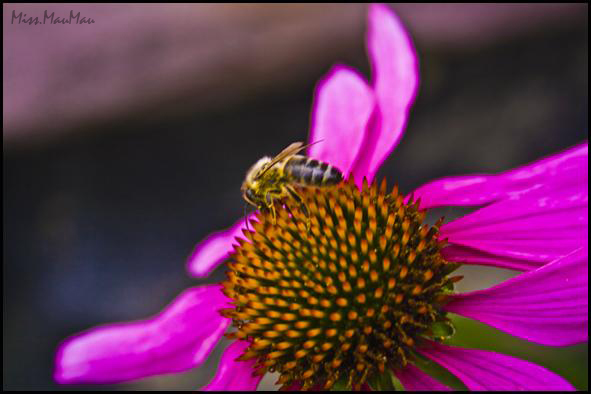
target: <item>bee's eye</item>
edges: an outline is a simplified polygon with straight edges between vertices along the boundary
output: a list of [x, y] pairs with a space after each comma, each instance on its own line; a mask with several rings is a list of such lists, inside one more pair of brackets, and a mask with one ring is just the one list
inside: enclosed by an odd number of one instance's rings
[[255, 196], [253, 191], [251, 190], [253, 189], [247, 189], [245, 193], [246, 197], [250, 200], [254, 200]]

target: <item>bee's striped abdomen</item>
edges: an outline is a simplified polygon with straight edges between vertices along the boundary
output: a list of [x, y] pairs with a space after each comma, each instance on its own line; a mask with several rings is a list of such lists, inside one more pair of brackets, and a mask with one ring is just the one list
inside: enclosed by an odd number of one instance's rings
[[333, 185], [338, 183], [343, 179], [342, 174], [338, 169], [326, 163], [313, 159], [308, 158], [304, 156], [296, 155], [287, 161], [285, 165], [284, 170], [293, 181], [305, 185], [318, 186]]

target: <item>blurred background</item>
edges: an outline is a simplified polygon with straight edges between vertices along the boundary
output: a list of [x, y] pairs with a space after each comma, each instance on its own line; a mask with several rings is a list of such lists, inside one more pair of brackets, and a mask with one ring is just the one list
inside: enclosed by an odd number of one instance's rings
[[[156, 313], [187, 287], [221, 280], [223, 266], [206, 280], [191, 279], [185, 271], [185, 261], [195, 244], [211, 232], [231, 225], [243, 212], [239, 188], [247, 168], [262, 155], [273, 155], [292, 142], [306, 139], [314, 86], [335, 62], [351, 65], [370, 77], [364, 44], [367, 5], [352, 4], [248, 5], [55, 5], [3, 4], [3, 388], [8, 390], [97, 389], [197, 389], [211, 379], [225, 343], [220, 344], [203, 367], [181, 374], [161, 376], [118, 385], [57, 386], [51, 379], [55, 349], [63, 338], [98, 324], [146, 318]], [[392, 5], [409, 30], [419, 54], [421, 87], [404, 138], [379, 173], [406, 192], [436, 177], [477, 172], [499, 172], [586, 141], [588, 130], [588, 4], [555, 4], [412, 4]], [[456, 344], [494, 350], [539, 363], [565, 377], [579, 389], [588, 388], [588, 345], [552, 349], [517, 340], [481, 324], [457, 318]], [[460, 290], [483, 288], [516, 274], [507, 270], [462, 267], [467, 278], [460, 283]], [[89, 25], [28, 25], [12, 15], [42, 19], [45, 11], [67, 19], [71, 10], [95, 21]], [[463, 212], [446, 208], [433, 214], [454, 218]], [[273, 389], [272, 379], [265, 379], [261, 388]]]

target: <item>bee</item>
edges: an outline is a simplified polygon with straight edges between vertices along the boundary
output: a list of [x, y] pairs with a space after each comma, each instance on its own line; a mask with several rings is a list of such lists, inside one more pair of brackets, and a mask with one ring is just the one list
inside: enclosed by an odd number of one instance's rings
[[242, 195], [246, 202], [261, 210], [266, 208], [271, 211], [274, 224], [276, 219], [274, 203], [290, 197], [301, 205], [303, 213], [308, 214], [302, 199], [296, 191], [295, 186], [305, 186], [324, 187], [338, 184], [343, 178], [341, 171], [327, 163], [296, 154], [313, 144], [305, 145], [301, 142], [294, 142], [273, 158], [269, 157], [264, 157], [258, 160], [248, 171], [241, 187]]

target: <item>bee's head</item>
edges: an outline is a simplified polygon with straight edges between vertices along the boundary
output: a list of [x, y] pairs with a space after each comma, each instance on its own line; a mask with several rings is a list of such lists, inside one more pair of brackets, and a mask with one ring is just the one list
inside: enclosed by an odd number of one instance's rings
[[259, 184], [260, 180], [258, 179], [261, 173], [264, 169], [267, 164], [271, 161], [271, 157], [263, 157], [256, 162], [247, 172], [246, 176], [241, 188], [242, 194], [244, 199], [250, 204], [256, 207], [258, 207], [257, 201], [260, 201], [260, 199], [257, 195], [257, 191], [259, 188]]

